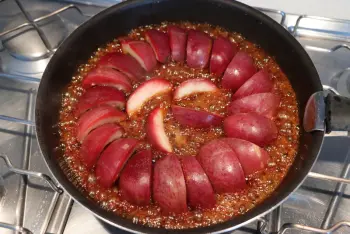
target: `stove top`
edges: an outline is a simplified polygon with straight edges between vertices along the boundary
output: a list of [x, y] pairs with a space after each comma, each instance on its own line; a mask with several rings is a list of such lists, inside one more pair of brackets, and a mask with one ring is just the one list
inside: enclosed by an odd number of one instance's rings
[[[40, 154], [34, 132], [33, 119], [34, 100], [41, 76], [50, 58], [59, 44], [79, 25], [106, 7], [119, 1], [106, 0], [102, 1], [86, 1], [74, 0], [75, 3], [56, 1], [28, 0], [0, 0], [0, 153], [0, 233], [6, 234], [14, 232], [67, 234], [94, 233], [104, 234], [124, 232], [100, 221], [60, 190], [50, 178], [50, 174]], [[334, 132], [326, 136], [318, 161], [304, 184], [281, 206], [269, 214], [239, 229], [234, 233], [309, 233], [350, 233], [350, 190], [343, 181], [349, 183], [350, 157], [350, 139], [347, 132]], [[312, 59], [319, 73], [325, 89], [350, 97], [350, 21], [299, 15], [284, 13], [282, 9], [276, 10], [257, 8], [281, 24], [300, 41]]]

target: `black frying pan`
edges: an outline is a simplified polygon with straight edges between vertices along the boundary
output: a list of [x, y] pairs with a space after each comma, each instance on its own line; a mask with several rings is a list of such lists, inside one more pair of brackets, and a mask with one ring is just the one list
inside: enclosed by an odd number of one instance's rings
[[[350, 122], [350, 102], [342, 97], [330, 95], [326, 99], [327, 105], [322, 93], [322, 86], [316, 70], [311, 60], [300, 44], [282, 27], [268, 17], [256, 10], [238, 2], [221, 0], [132, 0], [117, 5], [107, 9], [86, 22], [71, 34], [59, 48], [50, 61], [42, 78], [37, 97], [36, 106], [36, 129], [40, 147], [46, 162], [54, 176], [67, 193], [71, 195], [75, 200], [88, 209], [101, 219], [119, 228], [133, 232], [180, 233], [201, 233], [222, 232], [235, 229], [270, 211], [284, 201], [304, 180], [316, 160], [322, 144], [325, 132], [334, 128], [339, 129], [350, 130], [350, 126], [345, 124]], [[129, 220], [120, 217], [103, 209], [97, 204], [85, 196], [77, 187], [72, 184], [58, 163], [61, 155], [57, 148], [59, 141], [59, 135], [55, 126], [58, 120], [62, 92], [70, 81], [78, 66], [86, 61], [98, 47], [105, 44], [114, 38], [126, 34], [132, 29], [142, 25], [155, 24], [164, 21], [182, 21], [205, 22], [215, 25], [219, 25], [229, 30], [241, 33], [250, 41], [259, 45], [266, 51], [273, 56], [289, 79], [297, 95], [299, 105], [300, 123], [303, 123], [305, 113], [305, 126], [308, 132], [301, 130], [300, 147], [298, 155], [284, 180], [276, 190], [263, 202], [245, 214], [223, 223], [207, 227], [179, 231], [162, 229], [156, 229], [134, 224]]]

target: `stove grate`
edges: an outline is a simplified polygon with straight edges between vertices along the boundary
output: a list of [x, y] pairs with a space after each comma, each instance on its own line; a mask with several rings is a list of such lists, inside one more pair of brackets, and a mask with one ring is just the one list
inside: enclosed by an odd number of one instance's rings
[[[335, 177], [313, 172], [309, 173], [308, 177], [320, 180], [336, 182], [338, 184], [326, 214], [325, 220], [321, 228], [314, 227], [295, 223], [286, 223], [282, 224], [282, 220], [281, 215], [283, 207], [279, 206], [273, 211], [267, 215], [256, 219], [257, 223], [257, 232], [263, 234], [268, 233], [279, 234], [283, 234], [290, 230], [311, 232], [318, 233], [334, 233], [341, 228], [350, 228], [350, 221], [341, 221], [336, 223], [332, 226], [328, 226], [337, 208], [338, 203], [336, 194], [343, 193], [346, 184], [350, 184], [350, 180], [347, 177], [350, 167], [349, 162], [346, 162], [340, 177]], [[38, 27], [37, 23], [54, 16], [69, 9], [74, 9], [81, 15], [89, 17], [82, 12], [76, 5], [72, 4], [66, 6], [41, 17], [33, 19], [26, 12], [19, 0], [14, 0], [26, 18], [28, 22], [22, 24], [0, 33], [0, 38], [5, 35], [26, 27], [31, 27], [35, 29], [44, 43], [47, 50], [45, 56], [49, 56], [53, 54], [57, 48], [52, 48], [46, 37]], [[299, 16], [293, 26], [289, 27], [285, 24], [287, 14], [284, 11], [261, 8], [256, 8], [269, 16], [272, 14], [279, 17], [272, 17], [294, 36], [297, 37], [305, 35], [300, 32], [306, 29], [301, 27], [302, 21], [309, 20], [318, 20], [350, 25], [350, 21], [303, 15]], [[55, 194], [50, 205], [49, 213], [52, 212], [59, 198], [63, 194], [63, 190], [47, 175], [29, 170], [16, 168], [12, 166], [11, 162], [6, 155], [0, 155], [8, 169], [18, 175], [39, 177], [48, 183]], [[0, 73], [0, 78], [35, 84], [39, 84], [40, 79], [36, 78], [16, 75], [5, 73]], [[341, 49], [350, 50], [350, 45], [341, 43], [337, 45], [329, 48], [310, 46], [305, 46], [306, 49], [328, 53], [332, 53]], [[331, 78], [331, 86], [324, 86], [325, 90], [337, 93], [336, 88], [339, 77], [350, 70], [350, 66], [337, 73]], [[0, 115], [0, 120], [31, 126], [36, 124], [29, 119], [22, 119], [4, 115]], [[30, 230], [20, 225], [4, 223], [0, 222], [0, 227], [22, 233], [32, 233]], [[312, 37], [317, 37], [324, 38], [324, 34], [318, 36], [319, 30], [315, 29]], [[340, 37], [335, 34], [332, 39], [337, 40], [343, 40], [344, 36]], [[28, 103], [29, 109], [34, 105], [33, 97]], [[0, 4], [5, 1], [7, 0], [0, 0]], [[309, 31], [313, 31], [313, 29], [308, 28]], [[46, 227], [49, 221], [45, 222]], [[64, 215], [68, 216], [69, 212]]]

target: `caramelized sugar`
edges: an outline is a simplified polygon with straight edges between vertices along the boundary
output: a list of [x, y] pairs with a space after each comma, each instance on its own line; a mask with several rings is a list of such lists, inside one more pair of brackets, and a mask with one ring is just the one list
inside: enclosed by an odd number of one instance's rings
[[[245, 51], [253, 57], [258, 68], [264, 68], [269, 72], [274, 83], [273, 92], [280, 95], [282, 101], [279, 107], [277, 116], [274, 120], [279, 130], [277, 141], [265, 148], [271, 157], [267, 168], [246, 178], [248, 186], [245, 190], [231, 194], [216, 195], [217, 203], [213, 209], [203, 210], [191, 210], [179, 215], [165, 216], [161, 214], [159, 207], [153, 204], [146, 207], [139, 207], [122, 200], [119, 195], [117, 186], [110, 189], [104, 189], [96, 183], [94, 171], [89, 172], [82, 163], [79, 154], [80, 146], [75, 137], [76, 133], [76, 120], [73, 116], [74, 106], [84, 92], [80, 82], [90, 70], [94, 68], [100, 57], [110, 52], [121, 52], [118, 38], [98, 49], [87, 63], [81, 65], [67, 88], [62, 100], [59, 129], [63, 154], [59, 158], [61, 166], [66, 173], [68, 178], [87, 196], [99, 203], [102, 207], [123, 217], [130, 218], [133, 222], [150, 226], [180, 229], [206, 226], [222, 222], [244, 213], [251, 209], [271, 194], [283, 179], [294, 160], [298, 150], [299, 136], [299, 130], [298, 107], [295, 94], [288, 79], [273, 58], [269, 56], [258, 46], [244, 39], [240, 34], [228, 32], [222, 28], [205, 24], [194, 24], [187, 22], [177, 24], [184, 28], [190, 28], [202, 30], [214, 38], [219, 35], [228, 37], [239, 45], [240, 50]], [[168, 110], [165, 120], [165, 128], [176, 153], [181, 157], [192, 156], [196, 154], [201, 146], [210, 140], [224, 136], [222, 127], [206, 129], [195, 129], [179, 125], [172, 116], [169, 110], [171, 104], [205, 110], [226, 116], [226, 108], [230, 100], [231, 93], [220, 88], [220, 92], [192, 95], [179, 101], [173, 101], [169, 95], [162, 95], [149, 101], [138, 114], [120, 124], [125, 128], [125, 137], [132, 137], [141, 140], [143, 148], [150, 148], [146, 138], [145, 127], [146, 117], [153, 108], [160, 105]], [[189, 68], [184, 64], [172, 62], [159, 66], [153, 73], [147, 74], [147, 78], [158, 76], [167, 79], [176, 87], [183, 81], [194, 78], [200, 78], [211, 79], [219, 88], [221, 78], [210, 74], [207, 69], [202, 70]], [[155, 28], [165, 31], [169, 23], [142, 27], [132, 30], [128, 37], [138, 40], [144, 40], [144, 33], [146, 29]], [[160, 152], [153, 150], [154, 161], [163, 156]], [[135, 82], [134, 89], [140, 84]]]

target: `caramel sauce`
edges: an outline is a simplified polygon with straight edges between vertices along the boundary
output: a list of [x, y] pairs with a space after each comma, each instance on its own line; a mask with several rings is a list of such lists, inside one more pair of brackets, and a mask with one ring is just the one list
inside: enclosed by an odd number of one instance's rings
[[[223, 222], [238, 215], [243, 214], [261, 202], [273, 192], [282, 180], [293, 162], [298, 150], [299, 140], [299, 130], [298, 107], [295, 93], [288, 79], [273, 58], [268, 55], [258, 46], [244, 39], [242, 35], [226, 31], [222, 28], [205, 24], [193, 24], [186, 22], [176, 24], [184, 28], [202, 30], [214, 38], [220, 35], [227, 37], [239, 45], [240, 50], [245, 51], [253, 57], [257, 67], [268, 71], [274, 83], [273, 92], [281, 96], [281, 103], [278, 109], [278, 113], [274, 120], [279, 131], [277, 140], [265, 148], [271, 157], [267, 168], [246, 178], [247, 184], [247, 189], [231, 194], [216, 194], [217, 202], [215, 208], [204, 210], [191, 210], [182, 214], [164, 216], [156, 204], [143, 207], [133, 205], [121, 199], [117, 186], [110, 189], [104, 189], [97, 183], [94, 174], [94, 170], [88, 171], [83, 164], [79, 155], [80, 145], [75, 138], [76, 132], [76, 120], [72, 114], [79, 98], [85, 91], [81, 86], [81, 82], [85, 75], [95, 66], [101, 56], [111, 52], [122, 52], [118, 38], [101, 47], [94, 53], [86, 64], [82, 64], [77, 71], [63, 96], [59, 128], [61, 146], [63, 154], [59, 159], [62, 168], [73, 183], [91, 199], [95, 200], [102, 207], [116, 214], [133, 220], [133, 222], [153, 227], [161, 227], [177, 229], [201, 227]], [[167, 94], [156, 97], [146, 103], [140, 111], [134, 116], [119, 124], [125, 128], [125, 137], [131, 137], [141, 140], [143, 149], [152, 147], [147, 143], [145, 128], [146, 116], [154, 107], [161, 106], [169, 110], [171, 104], [210, 111], [227, 117], [226, 108], [230, 101], [231, 93], [220, 88], [220, 84], [221, 78], [211, 74], [206, 70], [189, 68], [186, 64], [170, 62], [166, 64], [160, 64], [151, 74], [147, 74], [145, 78], [161, 77], [170, 81], [175, 88], [183, 81], [194, 78], [202, 78], [209, 79], [219, 87], [221, 91], [213, 93], [201, 93], [189, 96], [179, 101], [175, 101]], [[222, 126], [208, 129], [195, 129], [178, 124], [168, 110], [165, 120], [165, 129], [176, 154], [180, 157], [196, 155], [200, 147], [210, 140], [224, 136]], [[165, 31], [169, 23], [163, 23], [159, 25], [144, 26], [131, 31], [128, 37], [137, 40], [144, 40], [144, 33], [146, 29], [154, 28]], [[154, 161], [163, 156], [160, 152], [153, 150]], [[139, 87], [140, 83], [134, 83], [133, 88]]]

